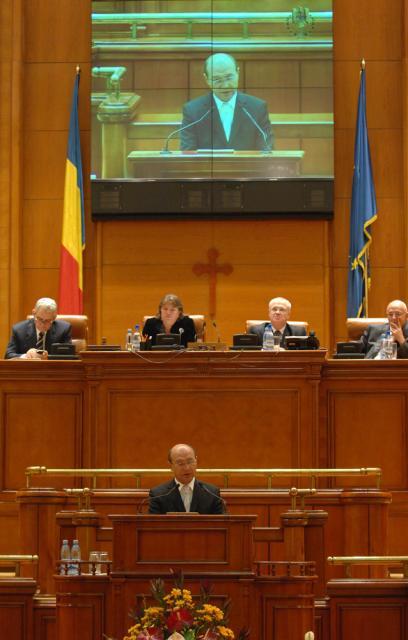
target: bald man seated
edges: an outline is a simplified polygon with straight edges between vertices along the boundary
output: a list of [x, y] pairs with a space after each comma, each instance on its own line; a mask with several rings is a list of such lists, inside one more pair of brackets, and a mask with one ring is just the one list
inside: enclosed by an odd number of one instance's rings
[[225, 514], [225, 502], [220, 496], [219, 489], [213, 485], [196, 480], [197, 457], [194, 448], [187, 444], [175, 444], [168, 453], [168, 460], [174, 475], [173, 479], [151, 489], [149, 495], [149, 514], [165, 514], [169, 512], [193, 512], [203, 514]]
[[387, 323], [379, 325], [369, 325], [360, 339], [363, 346], [361, 351], [366, 354], [366, 359], [375, 359], [379, 354], [383, 340], [388, 338], [397, 343], [397, 358], [403, 359], [408, 357], [408, 323], [407, 321], [408, 311], [406, 303], [400, 300], [394, 300], [389, 303], [386, 309], [386, 314], [388, 319]]

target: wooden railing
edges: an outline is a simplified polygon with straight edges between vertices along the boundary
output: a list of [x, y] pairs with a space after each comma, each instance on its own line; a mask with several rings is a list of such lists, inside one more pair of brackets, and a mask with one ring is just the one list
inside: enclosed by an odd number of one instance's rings
[[[138, 38], [138, 29], [147, 24], [184, 24], [186, 28], [185, 36], [188, 40], [194, 37], [193, 28], [195, 24], [207, 24], [211, 26], [215, 24], [242, 24], [242, 38], [250, 38], [250, 24], [269, 23], [286, 25], [295, 19], [293, 12], [173, 12], [171, 13], [116, 13], [112, 14], [100, 13], [92, 13], [92, 25], [129, 25], [130, 29], [129, 36], [133, 39]], [[314, 23], [331, 26], [333, 15], [332, 11], [309, 12], [309, 19]]]
[[408, 556], [330, 556], [326, 559], [330, 565], [341, 565], [345, 567], [346, 578], [352, 578], [352, 567], [359, 565], [372, 566], [370, 565], [397, 566], [402, 567], [404, 578], [408, 578]]
[[[39, 561], [39, 555], [34, 555], [4, 554], [0, 554], [0, 567], [6, 571], [11, 570], [13, 571], [14, 575], [18, 577], [20, 574], [20, 568], [21, 564], [37, 564]], [[0, 569], [0, 577], [2, 572]]]
[[[376, 489], [380, 488], [382, 472], [378, 467], [365, 467], [361, 468], [338, 468], [306, 469], [298, 468], [290, 469], [266, 468], [258, 469], [237, 469], [233, 468], [227, 469], [207, 469], [203, 468], [197, 469], [197, 475], [213, 475], [224, 476], [224, 489], [229, 486], [230, 476], [236, 475], [245, 476], [262, 476], [266, 478], [268, 489], [272, 487], [272, 479], [277, 478], [306, 478], [310, 480], [310, 489], [316, 489], [316, 479], [322, 477], [374, 477], [376, 481]], [[133, 477], [136, 482], [136, 488], [140, 487], [141, 478], [146, 475], [169, 475], [169, 469], [157, 468], [150, 469], [146, 468], [142, 469], [96, 469], [48, 468], [44, 466], [29, 466], [25, 471], [27, 488], [31, 487], [31, 478], [45, 475], [54, 477], [59, 476], [83, 478], [88, 477], [92, 478], [92, 486], [96, 489], [97, 477]]]

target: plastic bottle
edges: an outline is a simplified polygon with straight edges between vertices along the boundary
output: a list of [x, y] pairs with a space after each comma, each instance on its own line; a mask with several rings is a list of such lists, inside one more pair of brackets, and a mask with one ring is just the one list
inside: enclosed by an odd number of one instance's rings
[[69, 565], [65, 564], [71, 559], [71, 552], [69, 544], [67, 539], [62, 540], [62, 544], [60, 552], [60, 560], [64, 562], [60, 565], [60, 574], [63, 575], [67, 575], [69, 571]]
[[263, 350], [270, 350], [270, 351], [274, 350], [274, 342], [273, 331], [270, 329], [265, 329], [263, 336]]
[[141, 350], [140, 349], [141, 339], [140, 328], [139, 324], [135, 324], [135, 329], [132, 336], [132, 350], [133, 352]]
[[71, 561], [69, 567], [69, 575], [79, 575], [79, 565], [78, 563], [81, 559], [81, 552], [79, 542], [76, 538], [73, 542], [71, 550]]
[[130, 327], [127, 331], [126, 335], [125, 344], [125, 350], [130, 351], [132, 350], [132, 330]]

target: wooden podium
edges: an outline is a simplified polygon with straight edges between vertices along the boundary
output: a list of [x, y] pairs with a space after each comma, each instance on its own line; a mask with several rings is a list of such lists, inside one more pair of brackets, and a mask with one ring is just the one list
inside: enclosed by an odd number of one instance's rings
[[253, 577], [253, 548], [252, 529], [257, 515], [202, 515], [190, 513], [182, 514], [176, 513], [163, 515], [115, 515], [109, 516], [113, 523], [113, 563], [111, 573], [112, 577], [150, 572], [156, 576], [160, 574], [168, 574], [171, 570], [180, 569], [185, 573], [192, 574], [207, 572], [224, 575], [232, 572], [247, 577]]
[[231, 599], [230, 626], [237, 632], [244, 627], [250, 627], [252, 640], [279, 640], [283, 638], [302, 638], [307, 630], [313, 630], [315, 577], [311, 562], [276, 562], [270, 575], [258, 575], [253, 562], [253, 526], [257, 517], [253, 515], [225, 515], [209, 516], [194, 514], [169, 514], [164, 515], [113, 515], [113, 557], [110, 575], [55, 576], [57, 600], [57, 624], [58, 640], [70, 640], [80, 628], [82, 640], [100, 640], [101, 631], [117, 639], [121, 639], [132, 622], [129, 616], [130, 609], [138, 610], [142, 604], [150, 599], [150, 580], [161, 577], [169, 590], [174, 584], [174, 571], [183, 571], [186, 587], [197, 597], [203, 581], [212, 585], [211, 603], [222, 608]]
[[219, 606], [225, 605], [228, 598], [232, 600], [231, 623], [236, 630], [249, 624], [254, 584], [252, 528], [256, 519], [256, 515], [221, 515], [169, 514], [165, 515], [111, 515], [113, 526], [113, 560], [111, 575], [113, 588], [112, 603], [115, 614], [114, 625], [116, 638], [125, 631], [129, 609], [139, 606], [150, 590], [150, 579], [162, 577], [168, 587], [173, 586], [172, 571], [182, 571], [185, 577], [186, 586], [195, 594], [199, 594], [200, 584], [204, 579], [213, 585], [212, 602]]
[[166, 178], [170, 179], [207, 178], [252, 178], [295, 177], [300, 175], [300, 165], [305, 151], [299, 150], [277, 150], [264, 154], [259, 151], [174, 151], [167, 154], [163, 154], [157, 151], [133, 151], [128, 154], [128, 162], [130, 166], [129, 174], [135, 178]]

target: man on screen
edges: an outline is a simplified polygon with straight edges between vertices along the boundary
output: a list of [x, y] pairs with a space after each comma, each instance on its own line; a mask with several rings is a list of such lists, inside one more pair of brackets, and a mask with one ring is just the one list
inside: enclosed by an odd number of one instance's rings
[[174, 479], [151, 489], [149, 495], [149, 513], [156, 514], [164, 514], [168, 512], [197, 512], [201, 514], [221, 514], [225, 512], [225, 502], [220, 496], [219, 489], [214, 485], [198, 481], [195, 477], [197, 462], [195, 450], [188, 444], [177, 444], [172, 447], [168, 454], [168, 460], [174, 475]]
[[186, 103], [183, 108], [182, 128], [180, 132], [180, 150], [215, 149], [253, 150], [270, 151], [273, 146], [273, 136], [266, 102], [258, 98], [238, 91], [239, 69], [235, 60], [231, 55], [223, 53], [217, 53], [207, 58], [204, 67], [204, 78], [212, 92]]

